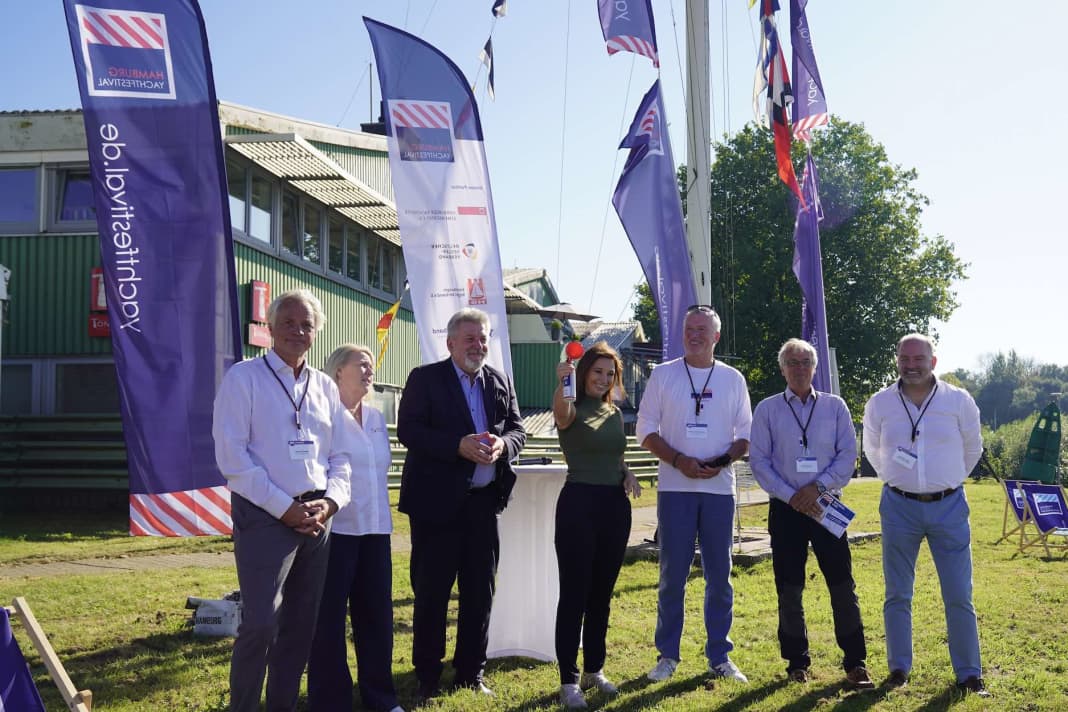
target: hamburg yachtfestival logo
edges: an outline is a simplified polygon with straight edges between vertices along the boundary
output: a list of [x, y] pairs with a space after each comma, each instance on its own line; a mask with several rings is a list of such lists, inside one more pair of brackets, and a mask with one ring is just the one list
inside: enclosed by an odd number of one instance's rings
[[454, 162], [452, 113], [450, 103], [441, 101], [401, 100], [389, 100], [390, 121], [398, 146], [401, 159], [407, 161]]
[[76, 10], [89, 94], [93, 96], [158, 99], [175, 99], [174, 75], [165, 15], [160, 13], [98, 8], [77, 4]]

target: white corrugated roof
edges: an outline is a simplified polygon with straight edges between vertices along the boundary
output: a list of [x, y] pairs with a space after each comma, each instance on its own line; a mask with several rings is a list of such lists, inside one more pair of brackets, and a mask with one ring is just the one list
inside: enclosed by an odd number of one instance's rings
[[395, 244], [400, 245], [400, 234], [395, 204], [347, 172], [329, 157], [295, 133], [285, 134], [256, 134], [227, 136], [224, 141], [228, 146], [272, 174], [288, 182], [298, 189]]

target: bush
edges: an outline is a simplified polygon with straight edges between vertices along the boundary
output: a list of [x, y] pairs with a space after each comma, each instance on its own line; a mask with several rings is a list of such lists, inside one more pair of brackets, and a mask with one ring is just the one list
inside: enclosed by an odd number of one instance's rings
[[994, 430], [985, 425], [982, 428], [983, 441], [987, 451], [987, 457], [995, 473], [1000, 477], [1012, 479], [1018, 477], [1024, 458], [1028, 441], [1038, 415], [1033, 413], [1030, 417], [1004, 424]]

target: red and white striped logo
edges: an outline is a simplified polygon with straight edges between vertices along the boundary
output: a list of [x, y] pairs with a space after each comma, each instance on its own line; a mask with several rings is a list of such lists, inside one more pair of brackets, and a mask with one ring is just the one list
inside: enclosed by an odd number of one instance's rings
[[652, 60], [654, 67], [659, 67], [659, 61], [657, 52], [653, 44], [649, 41], [638, 36], [619, 35], [606, 40], [606, 47], [609, 55], [622, 51], [632, 52], [647, 57]]
[[164, 13], [92, 7], [87, 5], [76, 5], [75, 9], [87, 88], [90, 96], [156, 99], [176, 99], [173, 66], [166, 17]]
[[390, 101], [392, 124], [396, 126], [416, 128], [451, 129], [451, 112], [449, 104], [445, 102], [402, 100]]
[[156, 494], [130, 494], [130, 534], [134, 536], [187, 537], [192, 536], [231, 535], [233, 530], [231, 515], [230, 492], [226, 485], [207, 488]]
[[135, 48], [165, 50], [164, 16], [160, 14], [120, 10], [110, 10], [78, 6], [82, 10], [79, 14], [84, 37], [88, 43]]

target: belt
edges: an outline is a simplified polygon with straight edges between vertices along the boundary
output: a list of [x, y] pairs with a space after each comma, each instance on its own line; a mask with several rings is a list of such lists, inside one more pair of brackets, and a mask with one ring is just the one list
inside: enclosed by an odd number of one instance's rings
[[310, 490], [292, 497], [294, 500], [302, 503], [323, 498], [326, 492], [325, 490]]
[[942, 500], [958, 491], [960, 487], [953, 488], [931, 493], [916, 493], [905, 491], [891, 485], [887, 485], [888, 489], [897, 494], [906, 498], [922, 502], [934, 502]]

